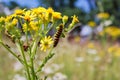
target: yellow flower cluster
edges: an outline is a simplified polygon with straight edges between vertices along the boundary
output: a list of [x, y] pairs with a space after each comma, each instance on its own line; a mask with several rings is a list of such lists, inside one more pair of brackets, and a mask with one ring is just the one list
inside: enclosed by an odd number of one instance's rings
[[[0, 22], [1, 26], [5, 25], [4, 26], [5, 31], [9, 33], [10, 36], [14, 36], [15, 39], [20, 39], [22, 35], [21, 33], [23, 32], [27, 37], [28, 35], [29, 33], [31, 37], [32, 36], [35, 41], [35, 38], [40, 38], [40, 42], [41, 50], [46, 51], [52, 43], [53, 42], [51, 37], [47, 37], [49, 31], [56, 25], [63, 24], [63, 26], [67, 23], [68, 19], [68, 16], [65, 15], [61, 16], [63, 15], [59, 12], [54, 11], [50, 6], [48, 9], [47, 9], [43, 7], [37, 7], [39, 8], [34, 8], [29, 10], [25, 9], [19, 9], [15, 10], [15, 12], [14, 13], [10, 15], [5, 17], [6, 18], [2, 17], [0, 18]], [[77, 23], [79, 22], [78, 18], [75, 14], [73, 17], [72, 15], [72, 21], [70, 25], [73, 26]], [[62, 23], [56, 24], [58, 20], [60, 22]], [[68, 27], [67, 30], [72, 29]]]
[[14, 26], [16, 26], [18, 22], [18, 19], [17, 18], [13, 18], [13, 17], [14, 16], [10, 15], [6, 17], [4, 21], [5, 23], [5, 27], [7, 31], [14, 29]]
[[108, 53], [110, 53], [115, 56], [120, 57], [120, 47], [118, 46], [113, 46], [108, 48]]
[[76, 41], [74, 42], [78, 42], [76, 43], [80, 42], [80, 36], [75, 36], [74, 40]]
[[88, 24], [90, 27], [95, 27], [96, 25], [97, 24], [93, 21], [89, 21]]
[[91, 49], [95, 49], [95, 44], [92, 42], [88, 44], [87, 47]]
[[15, 14], [18, 15], [22, 15], [24, 12], [24, 10], [18, 9], [16, 11], [15, 9]]
[[78, 17], [75, 15], [71, 17], [73, 18], [72, 21], [72, 23], [68, 26], [71, 28], [77, 23], [79, 22]]
[[101, 13], [97, 14], [97, 17], [100, 19], [107, 19], [111, 16], [109, 14], [104, 12], [105, 13]]
[[31, 31], [38, 31], [38, 22], [32, 21], [31, 22], [27, 24], [28, 23], [24, 23], [23, 26], [23, 28], [22, 28], [24, 32]]
[[0, 18], [0, 23], [3, 23], [5, 20], [5, 18], [3, 17]]
[[114, 38], [116, 38], [120, 36], [120, 28], [119, 28], [115, 26], [110, 26], [106, 28], [105, 29], [105, 33], [109, 35]]

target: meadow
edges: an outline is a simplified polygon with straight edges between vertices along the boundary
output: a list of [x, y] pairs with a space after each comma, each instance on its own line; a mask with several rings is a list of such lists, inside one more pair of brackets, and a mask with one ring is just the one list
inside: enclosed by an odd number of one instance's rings
[[[66, 15], [61, 12], [54, 11], [51, 7], [46, 8], [42, 7], [37, 7], [39, 8], [25, 9], [16, 9], [13, 14], [2, 17], [0, 17], [0, 80], [119, 80], [120, 78], [120, 42], [120, 30], [119, 25], [115, 25], [114, 23], [116, 19], [115, 16], [106, 11], [102, 11], [98, 12], [94, 15], [95, 20], [91, 19], [84, 22], [78, 20], [80, 19], [79, 15], [75, 14], [74, 14], [70, 16]], [[87, 19], [87, 17], [83, 18]]]
[[[41, 75], [44, 75], [41, 77], [46, 77], [47, 79], [45, 80], [119, 80], [120, 78], [119, 73], [120, 75], [120, 58], [119, 51], [115, 50], [120, 47], [118, 43], [110, 42], [106, 42], [106, 44], [104, 45], [97, 41], [88, 41], [88, 42], [84, 44], [80, 44], [80, 42], [69, 43], [66, 38], [64, 39], [62, 39], [56, 48], [54, 52], [55, 52], [55, 56], [46, 64], [44, 69], [42, 71]], [[1, 51], [0, 62], [0, 67], [1, 65], [0, 72], [0, 80], [24, 80], [25, 75], [21, 74], [25, 71], [22, 71], [22, 67], [23, 68], [12, 55], [8, 54], [8, 53], [5, 49], [0, 47]], [[40, 53], [40, 55], [38, 50], [38, 56], [35, 56], [39, 59], [36, 63], [40, 63], [40, 61], [39, 60], [41, 59], [46, 55], [48, 54], [44, 53]], [[11, 42], [10, 45], [13, 45], [14, 50], [16, 49], [14, 45]]]

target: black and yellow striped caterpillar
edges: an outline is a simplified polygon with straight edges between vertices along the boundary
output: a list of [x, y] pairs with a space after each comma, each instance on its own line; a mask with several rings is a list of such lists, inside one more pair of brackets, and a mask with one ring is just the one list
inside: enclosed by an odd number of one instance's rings
[[62, 33], [63, 29], [63, 24], [60, 24], [58, 29], [56, 33], [55, 32], [54, 41], [53, 47], [56, 47], [59, 41], [59, 39]]

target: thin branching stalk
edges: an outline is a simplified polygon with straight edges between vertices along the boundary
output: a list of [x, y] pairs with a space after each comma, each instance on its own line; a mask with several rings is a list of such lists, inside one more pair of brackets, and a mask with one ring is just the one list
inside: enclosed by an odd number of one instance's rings
[[20, 53], [21, 53], [24, 60], [25, 67], [27, 72], [27, 76], [29, 80], [31, 80], [29, 68], [29, 66], [27, 62], [26, 56], [25, 55], [24, 50], [20, 41], [19, 39], [17, 43], [16, 46], [17, 44], [19, 51], [20, 49]]
[[36, 73], [40, 72], [45, 65], [45, 64], [56, 54], [52, 53], [53, 48], [52, 48], [49, 53], [44, 59], [41, 64], [38, 68], [36, 72]]
[[1, 45], [8, 51], [16, 58], [23, 64], [23, 60], [18, 57], [20, 56], [17, 56], [14, 52], [9, 49], [11, 48], [9, 48], [2, 42], [0, 42]]

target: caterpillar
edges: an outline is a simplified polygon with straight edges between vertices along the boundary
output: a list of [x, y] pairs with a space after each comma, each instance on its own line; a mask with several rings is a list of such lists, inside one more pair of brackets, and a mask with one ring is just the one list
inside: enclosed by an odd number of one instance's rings
[[58, 29], [56, 33], [55, 32], [54, 41], [53, 47], [56, 47], [59, 41], [59, 39], [62, 33], [63, 29], [63, 24], [60, 24]]

